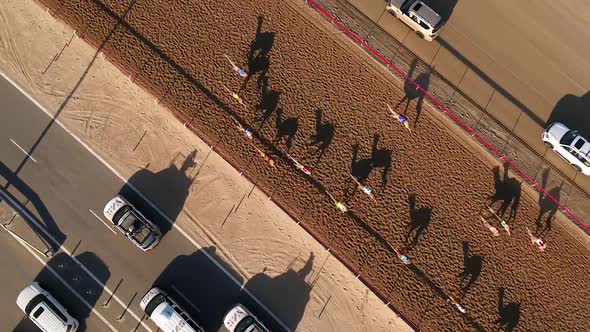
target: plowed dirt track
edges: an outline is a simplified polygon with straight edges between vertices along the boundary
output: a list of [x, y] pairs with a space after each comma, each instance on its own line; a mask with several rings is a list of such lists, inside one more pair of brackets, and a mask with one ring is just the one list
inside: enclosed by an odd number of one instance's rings
[[[411, 135], [389, 117], [385, 105], [396, 105], [404, 96], [403, 89], [393, 80], [367, 64], [367, 60], [356, 48], [325, 28], [319, 16], [309, 9], [302, 12], [291, 3], [269, 0], [234, 2], [223, 1], [109, 0], [42, 0], [55, 12], [132, 73], [132, 77], [186, 119], [231, 162], [240, 168], [283, 207], [341, 255], [358, 271], [425, 330], [442, 331], [496, 330], [501, 326], [515, 325], [515, 331], [586, 331], [590, 329], [590, 320], [585, 313], [590, 304], [587, 249], [560, 227], [553, 227], [545, 237], [550, 246], [543, 254], [531, 246], [524, 227], [535, 229], [535, 220], [540, 213], [538, 203], [523, 193], [512, 225], [513, 236], [492, 238], [477, 219], [478, 211], [501, 184], [496, 184], [491, 167], [478, 158], [424, 110]], [[267, 92], [263, 98], [257, 86], [262, 73], [256, 73], [241, 92], [248, 107], [239, 106], [223, 87], [238, 92], [243, 80], [231, 70], [223, 53], [246, 68], [250, 46], [256, 35], [259, 17], [263, 17], [258, 46], [268, 49]], [[457, 277], [464, 270], [464, 245], [469, 246], [469, 257], [478, 256], [482, 259], [480, 275], [461, 301], [468, 309], [468, 316], [462, 315], [444, 300], [445, 293], [459, 299], [466, 281]], [[427, 229], [408, 252], [415, 264], [409, 268], [401, 264], [383, 242], [387, 241], [400, 249], [406, 244], [411, 220]], [[274, 155], [278, 162], [277, 169], [272, 169], [258, 157], [247, 139], [236, 130], [230, 114], [258, 131], [253, 142]], [[322, 156], [307, 140], [316, 133], [316, 114], [321, 114], [321, 122], [334, 125], [333, 139]], [[376, 190], [377, 203], [356, 190], [349, 177], [351, 171], [362, 177]], [[281, 158], [286, 151], [312, 168], [313, 177], [305, 177]], [[324, 189], [348, 203], [351, 213], [344, 215], [339, 213], [324, 193]], [[278, 127], [284, 130], [296, 128], [290, 148], [285, 138], [276, 140]], [[413, 99], [408, 112], [412, 125], [416, 120], [416, 103]], [[266, 121], [258, 120], [266, 112], [255, 107], [260, 104], [270, 110]], [[352, 166], [354, 146], [358, 145], [358, 163]], [[412, 213], [409, 206], [410, 197], [415, 197], [416, 205]], [[368, 168], [374, 142], [373, 169]]]

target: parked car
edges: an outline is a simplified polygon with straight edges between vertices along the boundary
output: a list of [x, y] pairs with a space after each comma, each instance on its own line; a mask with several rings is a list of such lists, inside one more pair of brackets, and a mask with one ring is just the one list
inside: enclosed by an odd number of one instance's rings
[[542, 136], [543, 141], [546, 146], [552, 149], [565, 160], [572, 165], [573, 168], [585, 175], [590, 175], [590, 144], [586, 139], [581, 136], [577, 130], [571, 130], [563, 124], [558, 122], [556, 122], [549, 125]]
[[386, 10], [399, 19], [415, 31], [418, 36], [428, 41], [431, 41], [438, 36], [442, 27], [444, 22], [441, 16], [423, 2], [419, 0], [389, 0], [386, 7]]
[[140, 307], [163, 332], [204, 332], [203, 328], [199, 325], [171, 298], [163, 291], [161, 289], [154, 287], [146, 293], [140, 302]]
[[229, 310], [225, 316], [224, 320], [224, 324], [227, 329], [231, 332], [268, 332], [268, 329], [258, 321], [258, 319], [241, 304], [236, 304], [233, 308]]
[[137, 209], [121, 196], [119, 195], [110, 200], [105, 207], [103, 212], [106, 218], [113, 223], [116, 228], [133, 242], [138, 247], [144, 251], [152, 250], [159, 242], [161, 237], [161, 233], [158, 227], [140, 213]]
[[73, 332], [77, 330], [79, 325], [78, 321], [70, 315], [67, 311], [49, 292], [44, 289], [36, 282], [30, 285], [21, 291], [17, 298], [16, 302], [18, 306], [35, 325], [45, 332]]

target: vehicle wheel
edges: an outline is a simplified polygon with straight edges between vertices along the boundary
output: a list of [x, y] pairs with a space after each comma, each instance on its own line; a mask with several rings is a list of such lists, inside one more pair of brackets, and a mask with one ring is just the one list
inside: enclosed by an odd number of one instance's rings
[[553, 149], [554, 148], [553, 144], [549, 143], [551, 142], [544, 141], [544, 145], [549, 148]]
[[572, 167], [577, 171], [580, 172], [582, 171], [581, 167], [577, 166], [579, 165], [573, 165], [572, 163]]
[[421, 38], [424, 39], [425, 37], [423, 33], [418, 31], [418, 32], [415, 33]]

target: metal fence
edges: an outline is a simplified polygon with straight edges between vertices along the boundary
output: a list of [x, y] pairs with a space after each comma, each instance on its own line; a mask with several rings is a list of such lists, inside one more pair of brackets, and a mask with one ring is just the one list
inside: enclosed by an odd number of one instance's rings
[[[486, 148], [491, 153], [501, 159], [544, 196], [553, 201], [581, 229], [590, 235], [590, 228], [582, 221], [590, 218], [590, 195], [561, 172], [521, 138], [486, 111], [487, 106], [480, 105], [415, 54], [356, 8], [346, 0], [303, 0], [348, 35], [353, 41], [364, 48], [367, 53], [382, 63], [395, 75], [403, 80], [408, 80], [420, 88], [432, 105], [444, 112]], [[408, 76], [409, 71], [414, 78], [422, 74], [429, 75], [429, 86], [424, 90]], [[560, 188], [555, 195], [555, 188]], [[497, 91], [493, 89], [492, 96]], [[540, 180], [545, 175], [546, 179]]]

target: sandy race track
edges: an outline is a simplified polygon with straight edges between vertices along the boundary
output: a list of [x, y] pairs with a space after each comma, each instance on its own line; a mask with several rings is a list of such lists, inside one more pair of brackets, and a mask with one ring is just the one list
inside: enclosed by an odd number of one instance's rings
[[[539, 230], [545, 229], [545, 218], [552, 211], [540, 210], [535, 198], [528, 196], [503, 168], [495, 169], [478, 157], [443, 126], [425, 105], [421, 114], [416, 112], [416, 97], [412, 95], [408, 115], [414, 129], [411, 135], [388, 115], [385, 104], [396, 105], [405, 97], [399, 84], [370, 63], [369, 59], [329, 28], [316, 14], [302, 6], [275, 1], [249, 1], [241, 3], [214, 1], [86, 1], [46, 1], [49, 6], [128, 70], [136, 82], [141, 83], [188, 121], [231, 162], [240, 168], [268, 193], [273, 193], [273, 199], [344, 257], [349, 263], [425, 330], [495, 330], [501, 327], [523, 331], [584, 331], [590, 327], [590, 321], [583, 313], [590, 303], [587, 271], [589, 252], [558, 224], [544, 232], [549, 247], [544, 253], [531, 246], [524, 226], [536, 230], [535, 219], [543, 212]], [[519, 202], [507, 211], [517, 213], [511, 222], [512, 235], [493, 238], [478, 220], [478, 210], [494, 195]], [[272, 154], [277, 163], [276, 169], [269, 167], [231, 121], [231, 115], [255, 129], [254, 145]], [[239, 105], [227, 91], [238, 91], [244, 81], [232, 71], [224, 54], [255, 73], [240, 92], [246, 106]], [[371, 185], [376, 193], [376, 203], [356, 190], [349, 176], [351, 172]], [[311, 178], [301, 174], [286, 161], [285, 151], [313, 169]], [[415, 264], [406, 267], [400, 263], [388, 245], [407, 249]], [[464, 316], [445, 301], [449, 295], [461, 300], [468, 310]], [[325, 192], [348, 204], [350, 213], [340, 214]], [[471, 280], [457, 277], [466, 269], [472, 274]], [[319, 144], [308, 144], [314, 135]]]

